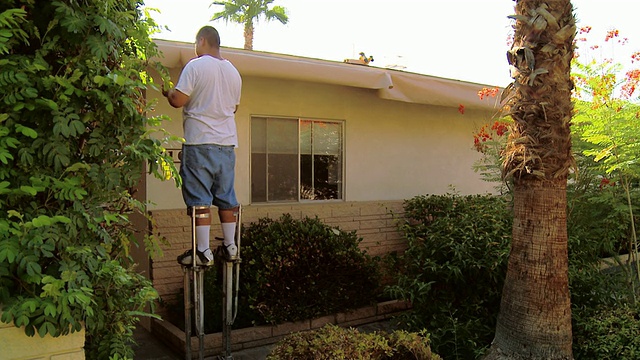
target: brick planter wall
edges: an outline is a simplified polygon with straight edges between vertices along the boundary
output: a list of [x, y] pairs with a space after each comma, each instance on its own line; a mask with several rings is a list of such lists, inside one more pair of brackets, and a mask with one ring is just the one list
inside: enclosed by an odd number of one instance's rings
[[[355, 327], [385, 320], [410, 308], [410, 303], [394, 300], [385, 302], [348, 312], [335, 314], [308, 320], [271, 326], [266, 325], [234, 330], [231, 334], [232, 352], [268, 345], [274, 344], [291, 333], [318, 329], [328, 324], [333, 324], [343, 327]], [[177, 352], [184, 354], [186, 341], [185, 333], [174, 325], [166, 321], [152, 320], [151, 333]], [[222, 333], [204, 335], [204, 353], [205, 357], [220, 355], [223, 350], [223, 342]], [[192, 358], [198, 355], [199, 344], [197, 336], [191, 336]]]
[[[358, 236], [362, 238], [361, 247], [373, 256], [386, 254], [395, 251], [402, 251], [406, 249], [406, 242], [397, 231], [396, 223], [404, 214], [403, 201], [341, 202], [276, 205], [259, 205], [243, 206], [242, 223], [246, 225], [261, 218], [278, 219], [282, 214], [289, 213], [295, 219], [318, 217], [323, 223], [340, 228], [345, 231], [356, 231]], [[150, 278], [164, 303], [176, 303], [183, 285], [183, 273], [175, 258], [191, 247], [191, 225], [185, 209], [178, 210], [155, 210], [151, 212], [154, 222], [152, 229], [153, 233], [165, 238], [168, 244], [162, 245], [163, 257], [154, 259], [151, 265]], [[221, 236], [221, 231], [215, 208], [212, 208], [212, 239], [216, 236]], [[168, 311], [165, 307], [159, 307], [156, 312], [162, 316]]]

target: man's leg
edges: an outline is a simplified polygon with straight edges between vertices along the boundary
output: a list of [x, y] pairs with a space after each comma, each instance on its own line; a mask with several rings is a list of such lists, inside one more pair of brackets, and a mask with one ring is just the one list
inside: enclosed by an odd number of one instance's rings
[[235, 236], [237, 223], [237, 219], [238, 207], [228, 209], [219, 209], [218, 212], [221, 224], [224, 239], [223, 244], [227, 250], [230, 257], [233, 258], [237, 255], [237, 247], [235, 243]]
[[198, 251], [203, 252], [210, 248], [210, 238], [211, 216], [211, 212], [209, 207], [195, 207], [195, 215], [197, 248]]
[[[203, 265], [208, 266], [213, 265], [213, 253], [210, 249], [210, 238], [211, 216], [210, 207], [206, 206], [196, 206], [192, 208], [190, 206], [187, 211], [187, 212], [190, 217], [195, 216], [195, 232], [197, 256], [197, 265]], [[183, 265], [192, 265], [192, 260], [193, 250], [189, 249], [177, 258], [178, 262]]]

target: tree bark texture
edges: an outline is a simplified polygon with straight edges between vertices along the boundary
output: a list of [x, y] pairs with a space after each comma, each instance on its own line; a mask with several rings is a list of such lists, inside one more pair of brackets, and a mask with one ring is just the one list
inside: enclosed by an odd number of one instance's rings
[[494, 342], [492, 346], [495, 357], [487, 357], [487, 359], [572, 359], [572, 348], [570, 299], [568, 285], [568, 264], [566, 214], [566, 181], [536, 181], [516, 182], [514, 192], [514, 211], [513, 240]]
[[253, 22], [246, 22], [244, 26], [244, 37], [245, 41], [244, 48], [246, 50], [253, 50], [254, 29]]

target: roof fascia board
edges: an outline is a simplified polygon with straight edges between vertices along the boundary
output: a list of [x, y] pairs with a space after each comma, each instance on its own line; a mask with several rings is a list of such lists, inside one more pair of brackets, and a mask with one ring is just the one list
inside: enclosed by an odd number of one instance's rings
[[[467, 109], [490, 110], [498, 110], [497, 101], [479, 99], [478, 93], [482, 88], [491, 86], [401, 71], [316, 59], [223, 47], [220, 54], [233, 63], [243, 75], [313, 82], [377, 90], [378, 96], [383, 99], [412, 103], [459, 108], [461, 104]], [[181, 68], [195, 56], [194, 43], [182, 42], [154, 39], [163, 56], [156, 59], [168, 68]]]

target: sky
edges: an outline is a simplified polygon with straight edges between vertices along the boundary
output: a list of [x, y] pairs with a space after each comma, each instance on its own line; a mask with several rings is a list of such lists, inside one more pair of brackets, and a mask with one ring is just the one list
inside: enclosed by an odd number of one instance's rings
[[[511, 81], [506, 55], [509, 49], [508, 40], [512, 32], [512, 21], [507, 17], [515, 13], [513, 0], [275, 0], [273, 5], [284, 6], [290, 21], [284, 25], [277, 21], [266, 22], [262, 20], [255, 24], [253, 50], [285, 54], [325, 60], [342, 61], [348, 58], [357, 58], [360, 51], [374, 58], [371, 66], [381, 67], [400, 66], [404, 71], [495, 86], [507, 86]], [[630, 54], [640, 51], [640, 0], [571, 0], [579, 27], [591, 26], [589, 37], [593, 44], [608, 45], [600, 48], [600, 56], [613, 59], [630, 69]], [[221, 20], [210, 21], [213, 14], [222, 10], [222, 6], [211, 5], [211, 0], [145, 0], [146, 7], [158, 9], [150, 14], [158, 24], [170, 28], [152, 36], [159, 39], [193, 42], [198, 29], [205, 25], [212, 25], [220, 32], [222, 47], [240, 48], [244, 47], [243, 26]], [[619, 29], [619, 40], [626, 39], [625, 46], [603, 42], [608, 30]]]

